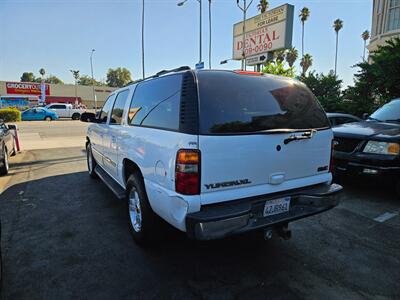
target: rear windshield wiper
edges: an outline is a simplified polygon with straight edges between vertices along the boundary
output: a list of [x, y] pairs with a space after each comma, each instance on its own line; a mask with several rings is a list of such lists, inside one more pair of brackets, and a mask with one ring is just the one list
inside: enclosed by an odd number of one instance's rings
[[270, 129], [266, 130], [262, 130], [256, 131], [253, 133], [263, 134], [261, 133], [270, 134], [277, 134], [290, 133], [303, 132], [305, 131], [310, 132], [308, 131], [313, 130], [317, 131], [314, 129]]
[[317, 130], [313, 129], [312, 130], [305, 132], [301, 135], [292, 135], [284, 140], [284, 143], [285, 145], [293, 141], [299, 140], [310, 139], [311, 139], [316, 131]]

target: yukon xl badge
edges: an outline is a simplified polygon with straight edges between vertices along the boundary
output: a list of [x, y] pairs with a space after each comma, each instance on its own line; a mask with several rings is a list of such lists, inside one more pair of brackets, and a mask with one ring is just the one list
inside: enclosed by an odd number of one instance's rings
[[249, 184], [251, 184], [251, 180], [250, 182], [249, 179], [243, 179], [239, 180], [232, 181], [217, 183], [205, 184], [206, 189], [214, 189], [226, 187], [242, 185]]

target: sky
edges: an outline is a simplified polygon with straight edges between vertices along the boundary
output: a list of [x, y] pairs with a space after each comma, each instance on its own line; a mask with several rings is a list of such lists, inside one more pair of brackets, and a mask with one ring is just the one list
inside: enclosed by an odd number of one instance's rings
[[[48, 75], [55, 75], [67, 83], [73, 83], [74, 80], [69, 70], [78, 69], [82, 75], [90, 75], [90, 49], [96, 49], [93, 57], [94, 75], [97, 80], [105, 80], [108, 68], [125, 67], [130, 70], [133, 79], [138, 79], [142, 76], [141, 53], [141, 0], [0, 0], [0, 80], [18, 81], [24, 71], [34, 72], [39, 77], [38, 70], [43, 67]], [[301, 24], [297, 14], [305, 6], [310, 9], [311, 15], [305, 26], [305, 51], [313, 56], [312, 70], [325, 73], [334, 68], [335, 40], [335, 33], [332, 27], [334, 19], [343, 19], [344, 27], [340, 33], [339, 47], [338, 74], [346, 86], [353, 83], [353, 75], [358, 69], [351, 67], [362, 60], [363, 42], [360, 36], [363, 31], [371, 29], [372, 9], [372, 0], [329, 0], [287, 1], [270, 0], [270, 9], [288, 2], [295, 6], [293, 45], [301, 52]], [[199, 57], [199, 6], [196, 0], [189, 0], [182, 6], [175, 5], [181, 0], [145, 0], [145, 68], [147, 77], [161, 70], [186, 65], [194, 67]], [[240, 69], [240, 61], [233, 61], [221, 66], [219, 62], [232, 57], [232, 36], [233, 24], [242, 20], [242, 12], [237, 8], [235, 0], [212, 0], [212, 67], [220, 69]], [[203, 0], [203, 59], [208, 67], [209, 28], [208, 23], [208, 0]], [[258, 0], [254, 0], [248, 12], [249, 17], [257, 15], [257, 7]], [[299, 60], [296, 64], [296, 71], [300, 71]]]

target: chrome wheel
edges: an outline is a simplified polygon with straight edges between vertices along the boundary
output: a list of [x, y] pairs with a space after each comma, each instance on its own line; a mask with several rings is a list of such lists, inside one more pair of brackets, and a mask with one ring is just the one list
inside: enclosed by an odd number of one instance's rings
[[142, 221], [142, 216], [140, 202], [139, 196], [136, 190], [132, 189], [129, 196], [129, 215], [131, 224], [133, 228], [136, 232], [140, 232], [141, 231]]

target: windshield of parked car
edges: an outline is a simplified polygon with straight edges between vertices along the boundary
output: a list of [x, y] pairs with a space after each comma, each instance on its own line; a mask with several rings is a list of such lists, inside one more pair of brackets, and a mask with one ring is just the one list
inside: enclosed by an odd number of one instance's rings
[[200, 104], [200, 134], [221, 134], [252, 133], [262, 131], [287, 130], [301, 130], [329, 128], [329, 122], [325, 113], [310, 90], [306, 86], [291, 79], [266, 76], [246, 75], [223, 71], [204, 71], [198, 73]]
[[373, 113], [369, 118], [370, 119], [378, 121], [395, 122], [400, 122], [400, 99], [398, 100], [394, 100], [386, 104]]

